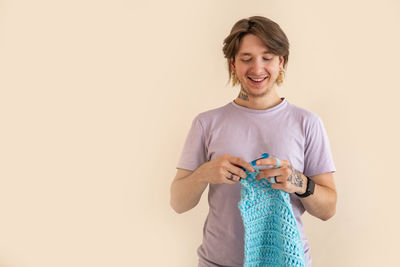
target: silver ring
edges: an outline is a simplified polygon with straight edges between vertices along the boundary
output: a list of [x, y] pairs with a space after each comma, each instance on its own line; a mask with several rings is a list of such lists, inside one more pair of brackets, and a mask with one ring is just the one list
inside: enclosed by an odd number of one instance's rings
[[276, 180], [276, 176], [272, 176], [274, 177], [270, 177], [270, 183], [272, 184], [277, 183]]
[[233, 180], [234, 174], [232, 173], [230, 178], [227, 179], [232, 180]]

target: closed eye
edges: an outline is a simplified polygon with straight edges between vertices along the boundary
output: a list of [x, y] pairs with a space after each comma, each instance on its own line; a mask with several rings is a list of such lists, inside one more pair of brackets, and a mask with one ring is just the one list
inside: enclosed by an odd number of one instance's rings
[[[273, 58], [263, 58], [263, 60], [268, 61], [272, 59]], [[249, 59], [245, 60], [241, 60], [244, 62], [250, 62], [251, 60], [252, 59]]]

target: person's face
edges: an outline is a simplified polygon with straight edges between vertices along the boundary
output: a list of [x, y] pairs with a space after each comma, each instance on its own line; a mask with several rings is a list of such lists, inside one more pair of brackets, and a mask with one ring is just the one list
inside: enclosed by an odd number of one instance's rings
[[284, 61], [283, 57], [275, 55], [269, 52], [267, 48], [258, 37], [252, 34], [248, 34], [242, 38], [238, 53], [236, 54], [234, 64], [230, 66], [235, 72], [242, 86], [250, 96], [257, 97], [263, 96], [273, 89], [280, 70], [283, 70]]

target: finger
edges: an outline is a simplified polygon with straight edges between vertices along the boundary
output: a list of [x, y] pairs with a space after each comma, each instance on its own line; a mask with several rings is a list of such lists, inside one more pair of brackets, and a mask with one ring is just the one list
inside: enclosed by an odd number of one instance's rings
[[272, 184], [278, 183], [277, 178], [276, 176], [272, 177], [270, 177], [269, 176], [268, 181]]
[[245, 178], [247, 177], [246, 173], [241, 168], [234, 166], [236, 165], [228, 164], [226, 168], [228, 169], [226, 170], [233, 174], [239, 176], [237, 177]]
[[266, 175], [263, 173], [261, 173], [256, 176], [256, 180], [266, 179], [272, 184], [279, 183], [284, 184], [286, 180], [285, 179], [284, 175]]
[[256, 181], [257, 180], [265, 179], [272, 184], [281, 182], [282, 180], [282, 178], [279, 178], [282, 176], [265, 176], [261, 177], [257, 175], [256, 177]]
[[279, 159], [278, 158], [270, 157], [272, 158], [262, 159], [261, 159], [256, 162], [257, 166], [266, 165], [273, 165], [270, 167], [274, 167], [278, 166], [278, 162], [279, 164], [280, 162], [279, 167], [284, 167], [289, 166], [289, 165], [288, 161]]
[[275, 166], [275, 162], [273, 158], [268, 158], [264, 159], [261, 159], [256, 161], [256, 165], [259, 166], [266, 166], [271, 167]]
[[266, 178], [274, 176], [284, 176], [286, 174], [284, 169], [283, 168], [280, 168], [276, 169], [265, 169], [261, 170], [261, 171], [256, 177], [262, 178]]
[[236, 182], [240, 180], [241, 177], [237, 176], [238, 175], [233, 175], [233, 178], [231, 180]]
[[227, 177], [226, 178], [233, 181], [237, 181], [241, 178], [239, 176], [235, 174], [228, 171], [225, 173], [227, 173]]
[[[280, 175], [276, 175], [278, 176], [273, 176], [267, 178], [270, 183], [274, 184], [278, 184], [278, 183], [282, 185], [283, 184], [287, 181], [285, 180], [284, 176]], [[273, 177], [273, 179], [271, 178]]]
[[235, 178], [238, 179], [239, 178], [236, 178], [238, 176], [231, 173], [228, 171], [226, 171], [225, 179], [225, 183], [230, 184], [234, 184], [236, 183]]
[[229, 159], [230, 163], [234, 165], [242, 167], [247, 170], [251, 172], [254, 172], [255, 170], [251, 164], [246, 161], [242, 158], [234, 156], [231, 156]]

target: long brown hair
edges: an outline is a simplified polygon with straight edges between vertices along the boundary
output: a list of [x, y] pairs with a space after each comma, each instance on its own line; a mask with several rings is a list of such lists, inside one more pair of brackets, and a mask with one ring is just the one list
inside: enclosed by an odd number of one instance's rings
[[[229, 76], [228, 84], [232, 78], [231, 60], [235, 61], [235, 57], [239, 49], [241, 40], [245, 35], [250, 34], [257, 35], [272, 53], [279, 56], [283, 56], [284, 60], [284, 69], [287, 66], [289, 54], [289, 42], [286, 35], [277, 23], [267, 18], [260, 16], [253, 16], [238, 21], [234, 24], [229, 35], [224, 40], [223, 52], [228, 64]], [[232, 85], [235, 86], [236, 82], [232, 80]]]

